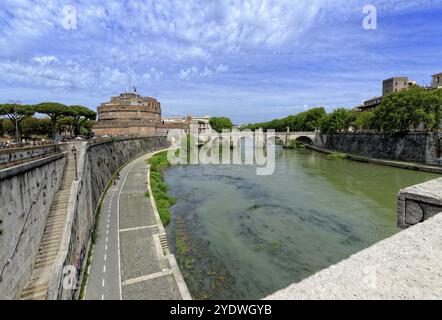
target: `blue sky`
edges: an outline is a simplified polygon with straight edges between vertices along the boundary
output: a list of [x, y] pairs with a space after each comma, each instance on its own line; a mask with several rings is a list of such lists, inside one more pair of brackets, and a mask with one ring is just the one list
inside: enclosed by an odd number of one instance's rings
[[[1, 0], [0, 15], [0, 102], [19, 99], [24, 103], [57, 101], [69, 104], [82, 104], [94, 109], [102, 102], [127, 89], [129, 71], [139, 93], [160, 99], [164, 115], [199, 115], [228, 116], [237, 123], [264, 121], [293, 114], [315, 106], [324, 106], [329, 110], [338, 107], [354, 107], [366, 99], [380, 94], [382, 80], [394, 76], [409, 76], [422, 84], [429, 84], [432, 74], [442, 71], [442, 0], [277, 0], [185, 0], [140, 0], [136, 1], [98, 0], [43, 1], [37, 0]], [[361, 26], [364, 16], [363, 7], [369, 4], [377, 7], [378, 21], [377, 30], [366, 30]], [[73, 5], [77, 12], [77, 28], [68, 30], [63, 27], [66, 15], [62, 9], [67, 5]]]

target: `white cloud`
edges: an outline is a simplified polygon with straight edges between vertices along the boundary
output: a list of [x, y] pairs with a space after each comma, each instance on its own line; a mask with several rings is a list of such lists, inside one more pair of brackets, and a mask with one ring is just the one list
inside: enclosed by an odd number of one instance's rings
[[[165, 92], [176, 92], [179, 86], [187, 96], [196, 97], [202, 82], [212, 87], [204, 89], [211, 94], [221, 84], [226, 84], [225, 91], [238, 90], [236, 97], [244, 104], [265, 101], [269, 105], [273, 103], [273, 96], [280, 86], [285, 90], [298, 90], [301, 94], [291, 97], [290, 105], [323, 103], [358, 101], [376, 91], [376, 85], [372, 85], [368, 93], [350, 95], [348, 91], [356, 85], [352, 79], [361, 71], [365, 76], [356, 84], [362, 88], [378, 79], [382, 73], [394, 73], [399, 68], [398, 61], [423, 61], [429, 65], [431, 61], [423, 57], [428, 52], [411, 52], [401, 33], [406, 32], [416, 38], [433, 37], [434, 53], [439, 49], [437, 33], [430, 33], [431, 23], [412, 26], [403, 21], [398, 28], [382, 29], [385, 19], [392, 12], [409, 12], [439, 7], [436, 0], [376, 0], [370, 1], [379, 9], [379, 32], [361, 34], [362, 7], [367, 4], [366, 0], [233, 0], [140, 0], [136, 1], [100, 0], [77, 0], [72, 2], [77, 8], [77, 30], [62, 29], [64, 2], [49, 0], [1, 0], [0, 15], [0, 83], [26, 90], [38, 88], [47, 95], [54, 90], [66, 89], [69, 94], [85, 95], [116, 93], [127, 88], [128, 78], [127, 70], [132, 70], [132, 81], [140, 93], [146, 92], [160, 96]], [[244, 94], [242, 98], [240, 92], [246, 92], [256, 87], [254, 95]], [[334, 80], [326, 83], [319, 80], [322, 76]], [[392, 43], [400, 49], [387, 51]], [[284, 105], [284, 101], [276, 101], [275, 106]], [[248, 102], [256, 94], [257, 101]], [[381, 46], [383, 51], [382, 56], [377, 53]], [[319, 97], [320, 91], [329, 93]]]

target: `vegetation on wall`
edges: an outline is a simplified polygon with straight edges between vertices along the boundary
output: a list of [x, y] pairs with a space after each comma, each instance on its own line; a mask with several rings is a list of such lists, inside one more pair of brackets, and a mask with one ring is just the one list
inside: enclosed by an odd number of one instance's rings
[[168, 187], [164, 180], [162, 170], [170, 166], [170, 164], [167, 158], [167, 152], [162, 152], [153, 156], [147, 161], [150, 165], [150, 183], [153, 196], [163, 225], [167, 225], [170, 221], [170, 215], [169, 208], [176, 203], [176, 199], [168, 195]]

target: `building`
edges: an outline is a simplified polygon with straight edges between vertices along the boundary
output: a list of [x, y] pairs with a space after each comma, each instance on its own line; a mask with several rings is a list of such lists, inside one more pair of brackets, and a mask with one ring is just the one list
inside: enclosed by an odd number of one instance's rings
[[370, 111], [374, 111], [377, 106], [382, 102], [382, 98], [384, 97], [379, 96], [381, 97], [375, 97], [371, 99], [367, 100], [363, 102], [363, 105], [358, 107], [359, 111], [366, 112]]
[[143, 136], [155, 134], [158, 126], [161, 122], [161, 105], [156, 99], [149, 97], [143, 97], [138, 94], [125, 92], [116, 97], [112, 97], [110, 101], [103, 103], [97, 108], [98, 116], [98, 120], [93, 129], [96, 136]]
[[207, 115], [203, 116], [193, 116], [189, 114], [185, 117], [162, 117], [161, 123], [158, 127], [158, 131], [164, 133], [171, 129], [180, 129], [188, 131], [186, 132], [191, 132], [201, 134], [206, 134], [210, 133], [211, 129], [210, 122], [210, 116]]
[[411, 80], [407, 77], [392, 77], [394, 78], [387, 79], [383, 81], [382, 96], [375, 97], [370, 99], [363, 102], [364, 104], [356, 108], [363, 112], [374, 111], [378, 105], [380, 105], [384, 97], [385, 97], [392, 93], [407, 89], [414, 85], [416, 85], [416, 81]]
[[382, 96], [384, 97], [394, 92], [397, 92], [401, 90], [410, 88], [411, 86], [416, 85], [416, 81], [412, 80], [409, 80], [408, 77], [394, 77], [383, 81], [383, 89]]
[[442, 87], [442, 73], [437, 73], [439, 74], [432, 75], [432, 89], [441, 89]]

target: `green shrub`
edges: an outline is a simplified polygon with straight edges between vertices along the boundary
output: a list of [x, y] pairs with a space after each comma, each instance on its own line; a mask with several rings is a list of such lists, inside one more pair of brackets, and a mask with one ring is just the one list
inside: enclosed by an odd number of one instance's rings
[[170, 221], [170, 215], [169, 208], [176, 203], [176, 199], [168, 195], [168, 187], [164, 180], [163, 173], [160, 171], [170, 166], [170, 164], [167, 158], [167, 152], [162, 152], [151, 157], [148, 161], [151, 167], [150, 178], [150, 182], [152, 194], [155, 200], [159, 215], [163, 225], [167, 225]]

